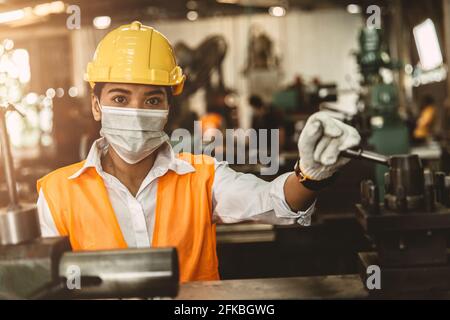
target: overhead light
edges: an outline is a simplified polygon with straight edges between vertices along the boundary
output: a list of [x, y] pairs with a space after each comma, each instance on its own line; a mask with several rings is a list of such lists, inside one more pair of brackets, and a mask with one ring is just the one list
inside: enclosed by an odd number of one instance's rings
[[33, 7], [26, 7], [21, 9], [3, 12], [0, 12], [0, 23], [8, 23], [17, 21], [25, 18], [29, 18], [34, 16], [41, 17], [46, 16], [52, 14], [64, 13], [66, 5], [63, 1], [54, 1], [51, 2], [39, 4]]
[[52, 99], [54, 98], [56, 94], [56, 90], [53, 88], [48, 88], [46, 91], [46, 95], [47, 97]]
[[93, 24], [96, 29], [105, 29], [109, 27], [111, 23], [111, 17], [107, 16], [98, 16], [93, 19]]
[[350, 4], [348, 5], [347, 6], [347, 12], [351, 14], [357, 14], [361, 13], [361, 7], [359, 5], [355, 4]]
[[64, 96], [64, 89], [62, 88], [57, 88], [56, 91], [56, 97], [61, 98]]
[[69, 88], [68, 93], [70, 97], [76, 97], [78, 94], [78, 88], [74, 86], [73, 86]]
[[12, 10], [14, 11], [1, 12], [0, 15], [0, 23], [6, 23], [20, 20], [24, 18], [25, 16], [25, 10], [21, 9], [17, 10]]
[[425, 21], [418, 25], [413, 28], [413, 32], [417, 49], [419, 56], [422, 69], [426, 71], [434, 69], [442, 65], [443, 61], [442, 53], [440, 47], [436, 31], [434, 24], [431, 19], [426, 19]]
[[39, 98], [39, 97], [36, 93], [32, 92], [29, 92], [25, 97], [25, 102], [28, 104], [32, 105], [37, 103]]
[[272, 16], [277, 17], [281, 17], [285, 16], [286, 12], [286, 9], [284, 7], [278, 6], [273, 6], [269, 8], [269, 14]]
[[61, 13], [65, 12], [65, 5], [63, 1], [52, 1], [54, 2], [45, 3], [37, 5], [33, 8], [33, 13], [38, 16], [45, 16], [50, 14], [54, 14]]
[[189, 10], [186, 16], [188, 20], [193, 21], [197, 20], [198, 18], [198, 12], [193, 10], [190, 11]]

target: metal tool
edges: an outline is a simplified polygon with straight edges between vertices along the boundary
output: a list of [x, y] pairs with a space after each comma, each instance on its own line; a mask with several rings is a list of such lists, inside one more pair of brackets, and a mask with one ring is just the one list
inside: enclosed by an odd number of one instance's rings
[[7, 208], [0, 209], [0, 244], [5, 245], [18, 244], [32, 240], [40, 236], [40, 231], [37, 210], [35, 204], [20, 204], [16, 186], [15, 174], [6, 124], [6, 113], [9, 111], [18, 111], [13, 105], [10, 104], [6, 107], [0, 107], [0, 138], [3, 168], [8, 188], [9, 204]]
[[357, 159], [362, 159], [388, 166], [389, 166], [389, 161], [390, 157], [370, 151], [364, 150], [362, 148], [358, 148], [356, 149], [348, 149], [341, 152], [341, 156], [342, 155], [348, 158]]

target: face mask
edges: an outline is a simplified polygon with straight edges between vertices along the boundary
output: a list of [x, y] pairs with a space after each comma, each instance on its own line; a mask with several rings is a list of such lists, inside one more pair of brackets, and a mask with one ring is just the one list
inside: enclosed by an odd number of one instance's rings
[[130, 164], [134, 164], [142, 160], [148, 156], [169, 139], [167, 135], [163, 130], [167, 120], [168, 114], [168, 110], [158, 110], [144, 109], [126, 108], [107, 106], [101, 106], [99, 102], [102, 112], [101, 121], [102, 127], [100, 133], [101, 136], [105, 137], [109, 144], [124, 161]]

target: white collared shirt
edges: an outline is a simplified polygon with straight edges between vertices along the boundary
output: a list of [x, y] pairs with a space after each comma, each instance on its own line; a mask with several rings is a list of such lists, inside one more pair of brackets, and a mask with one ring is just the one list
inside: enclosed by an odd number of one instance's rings
[[[286, 179], [291, 173], [284, 174], [269, 182], [263, 180], [251, 174], [239, 173], [228, 167], [227, 162], [219, 162], [215, 160], [215, 173], [212, 189], [213, 221], [219, 223], [235, 223], [245, 221], [254, 221], [263, 223], [283, 225], [297, 223], [306, 226], [310, 224], [312, 214], [314, 210], [314, 203], [306, 211], [292, 212], [286, 202], [283, 189]], [[99, 138], [92, 146], [83, 167], [68, 179], [72, 179], [82, 174], [89, 167], [94, 167], [104, 182], [121, 230], [126, 242], [129, 247], [150, 247], [153, 233], [158, 178], [162, 176], [171, 170], [180, 175], [195, 171], [194, 167], [189, 163], [176, 157], [170, 144], [166, 143], [158, 152], [153, 166], [143, 181], [136, 195], [132, 195], [126, 187], [115, 177], [103, 171], [101, 164], [101, 156], [107, 149], [107, 144], [105, 138]], [[58, 236], [59, 234], [44, 195], [41, 189], [37, 203], [42, 235], [45, 237]]]

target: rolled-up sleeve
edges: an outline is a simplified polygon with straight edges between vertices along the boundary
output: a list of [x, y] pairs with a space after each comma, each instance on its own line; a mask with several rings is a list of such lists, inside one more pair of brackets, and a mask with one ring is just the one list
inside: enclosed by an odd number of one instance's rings
[[304, 226], [310, 225], [315, 206], [315, 201], [306, 211], [293, 212], [285, 200], [284, 187], [286, 180], [291, 173], [287, 173], [280, 176], [270, 182], [265, 181], [251, 174], [246, 174], [237, 172], [230, 168], [226, 162], [216, 162], [215, 169], [215, 176], [213, 186], [213, 217], [215, 222], [222, 223], [235, 223], [245, 221], [252, 221], [277, 225], [285, 225], [297, 223]]

